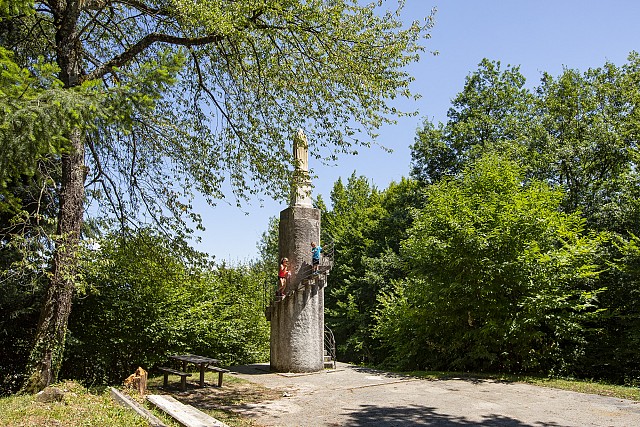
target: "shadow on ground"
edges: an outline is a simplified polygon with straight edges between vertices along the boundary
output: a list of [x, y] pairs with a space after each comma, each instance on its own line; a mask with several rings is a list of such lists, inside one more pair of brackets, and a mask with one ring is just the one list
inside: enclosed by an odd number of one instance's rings
[[276, 373], [270, 370], [269, 365], [261, 364], [250, 364], [252, 365], [247, 365], [233, 366], [228, 368], [233, 372], [248, 375], [258, 375], [271, 374]]
[[384, 427], [425, 426], [451, 427], [470, 426], [522, 427], [541, 426], [559, 426], [559, 424], [542, 423], [526, 424], [518, 420], [500, 415], [485, 415], [482, 420], [471, 420], [460, 417], [437, 413], [434, 408], [414, 405], [410, 406], [389, 407], [372, 405], [362, 405], [358, 409], [346, 414], [346, 421], [344, 425], [353, 426], [380, 426]]
[[148, 394], [171, 394], [177, 399], [184, 403], [189, 404], [201, 410], [217, 410], [232, 411], [238, 406], [282, 398], [282, 391], [278, 389], [272, 389], [264, 387], [258, 384], [239, 380], [232, 377], [225, 378], [225, 381], [222, 387], [216, 386], [217, 376], [211, 378], [208, 372], [205, 378], [205, 387], [200, 387], [195, 383], [191, 382], [187, 382], [187, 388], [183, 391], [179, 389], [179, 383], [171, 383], [166, 387], [161, 386], [160, 383], [152, 383], [149, 387]]

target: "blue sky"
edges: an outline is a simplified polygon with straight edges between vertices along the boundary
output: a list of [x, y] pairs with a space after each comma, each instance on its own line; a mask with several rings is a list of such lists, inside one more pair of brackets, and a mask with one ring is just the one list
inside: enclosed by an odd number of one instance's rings
[[[445, 121], [451, 99], [462, 89], [465, 77], [475, 70], [482, 59], [498, 60], [503, 64], [519, 65], [529, 87], [537, 86], [543, 71], [557, 77], [565, 67], [584, 71], [601, 66], [608, 61], [622, 66], [631, 50], [640, 51], [640, 0], [610, 0], [606, 2], [587, 0], [407, 0], [402, 17], [407, 23], [427, 16], [433, 7], [437, 8], [432, 36], [425, 44], [427, 50], [440, 52], [437, 56], [424, 54], [419, 62], [408, 69], [416, 78], [412, 89], [423, 96], [419, 101], [403, 104], [403, 108], [419, 110], [419, 116], [403, 119], [396, 125], [381, 129], [378, 143], [394, 150], [390, 154], [377, 147], [360, 150], [359, 156], [342, 156], [335, 167], [322, 166], [310, 158], [310, 166], [319, 178], [314, 181], [314, 196], [320, 193], [327, 202], [333, 185], [340, 176], [345, 180], [353, 173], [365, 176], [380, 189], [386, 188], [389, 183], [409, 174], [410, 150], [416, 131], [425, 118], [436, 121]], [[270, 219], [287, 206], [267, 201], [261, 205], [257, 201], [241, 209], [221, 202], [213, 208], [199, 202], [196, 207], [202, 215], [206, 232], [200, 234], [202, 241], [194, 247], [217, 257], [218, 261], [225, 260], [235, 264], [259, 257], [256, 246]], [[387, 0], [388, 5], [395, 5], [395, 0]]]

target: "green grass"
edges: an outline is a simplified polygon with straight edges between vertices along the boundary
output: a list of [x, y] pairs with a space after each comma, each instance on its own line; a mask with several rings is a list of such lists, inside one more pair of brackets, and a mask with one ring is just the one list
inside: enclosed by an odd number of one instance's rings
[[[62, 402], [44, 403], [38, 402], [34, 395], [17, 395], [0, 398], [0, 427], [34, 427], [38, 426], [81, 427], [88, 426], [131, 427], [148, 427], [147, 422], [131, 410], [117, 404], [112, 400], [108, 388], [88, 389], [73, 381], [66, 381], [53, 386], [65, 391]], [[148, 394], [172, 394], [184, 403], [191, 404], [197, 408], [232, 427], [251, 427], [256, 425], [253, 421], [227, 410], [229, 406], [259, 401], [264, 399], [281, 397], [281, 394], [230, 375], [225, 375], [223, 388], [211, 387], [199, 388], [194, 385], [192, 379], [188, 386], [188, 393], [181, 393], [179, 389], [179, 377], [169, 376], [169, 388], [162, 389], [163, 377], [150, 377], [148, 383]], [[167, 425], [173, 427], [180, 426], [160, 411], [154, 409], [147, 402], [145, 406], [149, 409]], [[204, 380], [210, 383], [217, 383], [218, 373], [207, 373]], [[135, 393], [129, 395], [140, 403], [145, 401]]]
[[594, 382], [560, 379], [525, 377], [519, 381], [539, 386], [548, 387], [585, 393], [626, 399], [636, 401], [640, 401], [640, 388], [623, 386]]
[[20, 395], [0, 398], [0, 426], [4, 427], [15, 426], [25, 427], [30, 426], [66, 426], [81, 427], [85, 426], [142, 427], [148, 426], [145, 420], [126, 408], [116, 405], [112, 400], [107, 389], [97, 390], [89, 390], [74, 382], [65, 382], [54, 385], [65, 392], [61, 402], [43, 403], [37, 401], [34, 395]]

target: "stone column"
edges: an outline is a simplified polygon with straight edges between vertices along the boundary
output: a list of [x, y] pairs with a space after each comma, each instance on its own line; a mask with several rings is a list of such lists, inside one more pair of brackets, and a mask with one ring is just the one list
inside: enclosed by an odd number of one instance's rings
[[288, 257], [291, 274], [286, 291], [286, 298], [273, 304], [270, 311], [271, 329], [270, 363], [272, 369], [282, 372], [315, 372], [323, 369], [324, 337], [324, 281], [306, 279], [311, 273], [311, 242], [320, 243], [320, 210], [312, 207], [311, 190], [308, 163], [308, 141], [303, 131], [299, 130], [293, 139], [294, 169], [292, 183], [291, 206], [281, 212], [279, 234], [279, 258]]
[[300, 281], [311, 269], [311, 242], [320, 242], [320, 209], [302, 206], [292, 206], [280, 212], [279, 247], [280, 257], [288, 257], [292, 274], [287, 289], [288, 296], [284, 300], [274, 304], [271, 314], [271, 369], [282, 372], [315, 372], [323, 369], [324, 333], [324, 287], [319, 285], [317, 281]]

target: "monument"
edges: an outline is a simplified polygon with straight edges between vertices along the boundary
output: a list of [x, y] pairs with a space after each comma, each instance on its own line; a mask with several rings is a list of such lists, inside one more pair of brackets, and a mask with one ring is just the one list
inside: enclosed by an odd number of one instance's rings
[[295, 162], [292, 183], [291, 205], [280, 213], [279, 242], [279, 258], [288, 257], [291, 274], [283, 300], [274, 302], [270, 308], [271, 333], [270, 348], [270, 361], [271, 369], [281, 372], [314, 372], [324, 369], [323, 355], [324, 351], [324, 286], [326, 282], [326, 273], [311, 275], [311, 242], [320, 242], [320, 210], [313, 207], [311, 197], [311, 185], [308, 166], [308, 142], [303, 131], [299, 130], [294, 139], [293, 150]]

